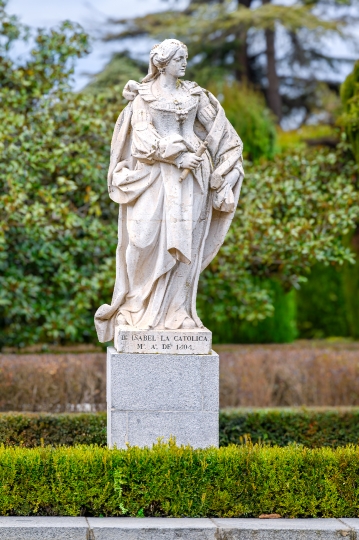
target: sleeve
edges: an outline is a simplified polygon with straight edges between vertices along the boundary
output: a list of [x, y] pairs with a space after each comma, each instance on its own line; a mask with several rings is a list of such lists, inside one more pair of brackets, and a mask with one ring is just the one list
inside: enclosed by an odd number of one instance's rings
[[139, 96], [134, 101], [133, 114], [131, 123], [133, 131], [132, 145], [131, 152], [133, 156], [143, 163], [152, 164], [157, 160], [173, 164], [176, 164], [176, 159], [180, 156], [182, 152], [187, 151], [187, 146], [181, 136], [177, 134], [173, 134], [166, 137], [160, 137], [153, 124], [148, 104]]
[[203, 90], [200, 95], [199, 104], [197, 115], [197, 117], [201, 124], [205, 127], [207, 131], [210, 131], [216, 117], [217, 112], [215, 108], [210, 101], [210, 100]]

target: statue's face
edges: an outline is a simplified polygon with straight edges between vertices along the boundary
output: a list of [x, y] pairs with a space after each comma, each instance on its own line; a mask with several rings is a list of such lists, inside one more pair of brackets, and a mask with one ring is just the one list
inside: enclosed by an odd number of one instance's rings
[[187, 59], [188, 57], [186, 49], [180, 48], [172, 58], [166, 67], [166, 72], [174, 76], [175, 77], [179, 78], [184, 76], [187, 64]]

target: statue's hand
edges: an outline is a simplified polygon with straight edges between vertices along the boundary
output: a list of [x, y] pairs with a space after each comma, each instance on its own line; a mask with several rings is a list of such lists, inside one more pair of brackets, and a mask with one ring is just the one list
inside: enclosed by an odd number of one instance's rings
[[191, 152], [187, 152], [183, 154], [181, 162], [181, 165], [180, 165], [182, 169], [188, 169], [193, 170], [197, 168], [203, 160], [203, 158], [195, 155], [196, 154]]

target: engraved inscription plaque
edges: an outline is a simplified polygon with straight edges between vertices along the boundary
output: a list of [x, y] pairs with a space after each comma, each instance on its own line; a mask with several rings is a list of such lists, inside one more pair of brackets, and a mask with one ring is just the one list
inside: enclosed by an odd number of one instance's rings
[[141, 330], [125, 325], [121, 325], [115, 327], [115, 348], [117, 352], [129, 353], [176, 354], [210, 354], [212, 347], [212, 334], [208, 329], [204, 328], [169, 330]]

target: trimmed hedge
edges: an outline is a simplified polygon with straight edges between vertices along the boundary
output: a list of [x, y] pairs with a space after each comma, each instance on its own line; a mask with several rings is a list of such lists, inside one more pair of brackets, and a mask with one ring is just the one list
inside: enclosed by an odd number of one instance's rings
[[359, 512], [359, 447], [309, 449], [303, 447], [289, 446], [285, 448], [247, 445], [194, 450], [189, 447], [177, 447], [172, 443], [156, 445], [153, 449], [130, 448], [126, 450], [111, 450], [94, 446], [63, 447], [55, 449], [50, 447], [32, 449], [0, 447], [0, 515], [30, 515], [151, 516], [196, 517], [207, 516], [230, 517], [256, 517], [263, 513], [277, 513], [284, 517], [356, 517]]
[[[324, 446], [336, 447], [351, 444], [359, 444], [359, 408], [341, 409], [256, 409], [222, 410], [219, 416], [220, 438], [220, 446], [226, 446], [230, 444], [242, 444], [249, 439], [254, 443], [268, 443], [280, 446], [296, 443], [312, 448]], [[8, 446], [16, 446], [31, 447], [51, 445], [55, 446], [64, 445], [71, 446], [79, 444], [106, 446], [106, 412], [98, 413], [43, 414], [31, 413], [0, 413], [0, 442]]]
[[325, 409], [284, 409], [222, 410], [220, 414], [220, 445], [225, 446], [231, 443], [238, 444], [242, 443], [246, 437], [251, 439], [253, 443], [262, 442], [274, 444], [280, 446], [285, 446], [292, 443], [296, 443], [313, 448], [325, 446], [333, 447], [344, 446], [348, 444], [359, 444], [359, 408], [351, 408]]
[[[226, 446], [230, 444], [242, 444], [249, 439], [254, 443], [268, 443], [280, 446], [296, 443], [312, 448], [327, 446], [335, 447], [350, 444], [359, 444], [359, 407], [344, 409], [245, 409], [221, 410], [219, 417], [219, 436], [220, 446]], [[31, 413], [0, 413], [0, 442], [8, 446], [23, 446], [29, 448], [48, 445], [57, 446], [61, 445], [72, 446], [78, 444], [95, 444], [99, 446], [106, 446], [106, 412], [98, 413], [43, 414]]]
[[55, 446], [64, 445], [70, 446], [82, 444], [106, 446], [106, 412], [98, 413], [76, 413], [62, 414], [28, 413], [0, 413], [0, 443], [9, 446], [15, 446], [34, 447], [44, 445], [51, 445]]

